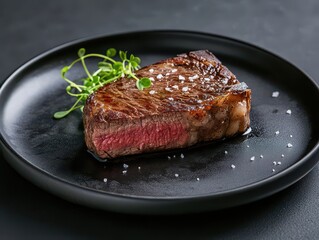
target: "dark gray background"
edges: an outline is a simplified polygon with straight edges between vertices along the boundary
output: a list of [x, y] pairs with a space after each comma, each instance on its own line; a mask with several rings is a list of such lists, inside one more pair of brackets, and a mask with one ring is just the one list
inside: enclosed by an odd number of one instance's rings
[[[175, 1], [171, 0], [159, 1], [78, 1], [36, 1], [0, 0], [0, 82], [4, 81], [7, 76], [23, 63], [40, 53], [58, 45], [78, 38], [140, 30], [167, 29], [193, 30], [219, 34], [247, 41], [265, 48], [278, 54], [300, 67], [319, 83], [318, 55], [319, 51], [319, 2], [315, 0], [303, 1], [216, 1], [200, 0]], [[72, 204], [50, 194], [36, 187], [18, 175], [0, 155], [0, 239], [24, 239], [28, 238], [55, 239], [197, 239], [319, 239], [319, 170], [318, 165], [302, 180], [285, 190], [273, 196], [249, 205], [224, 211], [174, 217], [137, 216], [118, 214], [96, 210]]]

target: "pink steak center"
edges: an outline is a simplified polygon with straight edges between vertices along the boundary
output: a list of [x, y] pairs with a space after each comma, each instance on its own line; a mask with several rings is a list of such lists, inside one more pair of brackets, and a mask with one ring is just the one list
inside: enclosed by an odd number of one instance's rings
[[187, 143], [189, 136], [182, 123], [178, 122], [174, 123], [158, 123], [151, 123], [144, 126], [134, 127], [116, 132], [95, 137], [94, 142], [98, 150], [107, 151], [114, 151], [129, 148], [146, 149], [150, 149], [159, 148], [163, 146], [181, 146]]

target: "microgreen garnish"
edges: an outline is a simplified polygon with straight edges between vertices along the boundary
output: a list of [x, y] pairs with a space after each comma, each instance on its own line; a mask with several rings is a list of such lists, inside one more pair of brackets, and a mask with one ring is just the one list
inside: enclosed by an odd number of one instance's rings
[[[138, 78], [134, 73], [134, 71], [140, 68], [141, 59], [130, 53], [129, 59], [126, 51], [119, 51], [118, 56], [121, 61], [118, 61], [113, 58], [117, 56], [117, 50], [113, 48], [108, 49], [105, 55], [96, 53], [91, 53], [87, 54], [84, 48], [78, 49], [78, 59], [74, 60], [71, 64], [62, 68], [61, 73], [62, 78], [69, 84], [66, 88], [66, 91], [69, 95], [77, 98], [77, 100], [72, 107], [65, 111], [59, 111], [54, 114], [54, 118], [59, 119], [64, 117], [73, 111], [80, 108], [82, 111], [84, 106], [85, 102], [89, 95], [104, 85], [117, 80], [122, 77], [132, 78], [136, 80], [136, 87], [140, 90], [150, 87], [152, 81], [148, 78]], [[68, 72], [75, 64], [80, 62], [81, 63], [85, 72], [87, 77], [83, 79], [83, 84], [78, 84], [71, 80], [66, 76]], [[94, 72], [90, 73], [84, 60], [91, 57], [103, 59], [97, 64], [98, 69]]]

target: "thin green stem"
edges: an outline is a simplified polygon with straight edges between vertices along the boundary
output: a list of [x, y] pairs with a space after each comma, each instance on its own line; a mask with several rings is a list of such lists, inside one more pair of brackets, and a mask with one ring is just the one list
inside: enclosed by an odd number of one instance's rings
[[93, 79], [92, 75], [90, 73], [87, 68], [86, 64], [83, 57], [81, 57], [81, 60], [83, 68], [87, 75], [90, 79]]

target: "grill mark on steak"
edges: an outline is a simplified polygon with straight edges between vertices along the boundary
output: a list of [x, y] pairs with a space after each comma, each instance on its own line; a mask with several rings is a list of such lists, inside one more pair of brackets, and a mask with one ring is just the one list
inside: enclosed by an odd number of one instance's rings
[[89, 97], [85, 106], [83, 116], [85, 131], [85, 138], [88, 148], [102, 158], [110, 158], [139, 153], [191, 146], [197, 142], [213, 140], [235, 135], [246, 130], [250, 123], [249, 115], [250, 109], [250, 91], [246, 84], [239, 82], [234, 74], [229, 71], [212, 53], [202, 50], [176, 56], [145, 67], [135, 72], [139, 78], [144, 77], [152, 78], [152, 87], [141, 91], [136, 88], [134, 79], [122, 78], [113, 83], [103, 86]]

